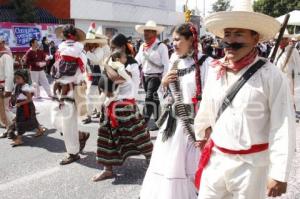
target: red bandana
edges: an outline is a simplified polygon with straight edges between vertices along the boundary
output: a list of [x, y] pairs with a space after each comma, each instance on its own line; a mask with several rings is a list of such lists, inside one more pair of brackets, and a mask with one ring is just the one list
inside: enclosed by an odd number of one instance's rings
[[150, 39], [150, 41], [145, 43], [143, 47], [143, 49], [144, 51], [150, 49], [148, 48], [152, 48], [150, 47], [155, 43], [156, 39], [156, 37], [152, 37], [154, 38]]
[[225, 59], [224, 63], [220, 60], [215, 60], [213, 61], [211, 66], [214, 68], [216, 68], [219, 70], [217, 75], [217, 79], [221, 78], [226, 72], [228, 68], [229, 69], [235, 72], [237, 72], [239, 71], [253, 62], [258, 54], [257, 50], [254, 48], [250, 53], [238, 61], [233, 63], [234, 64], [228, 64], [230, 63], [226, 60], [226, 56]]

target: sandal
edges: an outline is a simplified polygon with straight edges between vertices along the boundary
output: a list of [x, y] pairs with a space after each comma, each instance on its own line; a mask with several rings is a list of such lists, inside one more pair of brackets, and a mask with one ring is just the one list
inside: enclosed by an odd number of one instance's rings
[[12, 147], [15, 147], [23, 145], [24, 143], [20, 138], [16, 138], [16, 140], [15, 138], [11, 144]]
[[109, 170], [103, 170], [101, 173], [97, 174], [94, 176], [93, 176], [92, 180], [95, 182], [101, 181], [103, 180], [110, 179], [114, 177], [113, 171]]
[[61, 159], [60, 165], [66, 165], [74, 162], [80, 159], [80, 156], [77, 154], [73, 155], [75, 154], [69, 154], [69, 156], [65, 158], [62, 160]]
[[48, 129], [40, 127], [37, 131], [35, 135], [33, 136], [35, 137], [39, 137], [43, 135], [46, 131]]

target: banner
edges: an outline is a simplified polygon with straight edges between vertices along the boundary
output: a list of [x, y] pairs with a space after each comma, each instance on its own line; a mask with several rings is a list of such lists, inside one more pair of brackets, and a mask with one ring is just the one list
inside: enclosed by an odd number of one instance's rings
[[24, 23], [26, 24], [21, 23], [1, 22], [0, 23], [0, 36], [5, 39], [6, 43], [11, 49], [14, 52], [25, 52], [30, 46], [29, 47], [29, 42], [32, 38], [36, 38], [40, 43], [43, 37], [47, 37], [49, 42], [53, 40], [56, 44], [60, 44], [60, 40], [56, 38], [55, 31], [54, 33], [56, 26], [57, 28], [58, 24], [38, 24]]

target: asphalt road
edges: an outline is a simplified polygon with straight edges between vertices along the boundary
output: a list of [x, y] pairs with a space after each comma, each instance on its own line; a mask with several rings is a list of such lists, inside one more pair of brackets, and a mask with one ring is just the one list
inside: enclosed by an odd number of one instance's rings
[[[81, 160], [76, 163], [65, 166], [60, 166], [58, 161], [65, 156], [65, 148], [63, 140], [59, 133], [51, 127], [49, 114], [52, 101], [43, 99], [35, 102], [39, 114], [37, 115], [39, 122], [49, 129], [45, 136], [38, 138], [31, 137], [34, 133], [29, 131], [24, 138], [25, 145], [20, 147], [14, 148], [10, 147], [10, 140], [4, 139], [0, 139], [0, 199], [83, 199], [137, 199], [142, 181], [146, 170], [146, 165], [143, 156], [137, 156], [129, 158], [123, 166], [114, 168], [117, 174], [116, 178], [95, 183], [91, 181], [91, 177], [102, 169], [95, 161], [95, 157], [97, 133], [98, 124], [96, 120], [92, 123], [88, 125], [80, 125], [80, 129], [90, 132], [91, 136], [87, 143], [84, 154], [81, 156]], [[291, 199], [300, 199], [300, 127], [298, 124], [297, 129], [297, 150], [289, 182], [288, 193], [280, 198]], [[154, 141], [156, 132], [152, 132], [151, 135]], [[0, 129], [1, 133], [5, 129]]]

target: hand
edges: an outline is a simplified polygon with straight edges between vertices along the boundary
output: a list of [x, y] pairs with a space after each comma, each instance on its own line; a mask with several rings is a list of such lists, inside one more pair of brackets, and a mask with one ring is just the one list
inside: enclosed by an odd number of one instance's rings
[[163, 78], [162, 80], [162, 84], [165, 88], [166, 87], [170, 84], [169, 83], [176, 81], [178, 77], [177, 76], [177, 70], [173, 70], [169, 71]]
[[287, 182], [282, 182], [272, 179], [270, 179], [267, 186], [268, 192], [268, 196], [270, 197], [274, 197], [281, 196], [282, 194], [286, 193], [287, 187]]
[[207, 141], [207, 139], [204, 140], [196, 141], [194, 144], [194, 145], [196, 148], [200, 148], [201, 151], [204, 147]]
[[37, 62], [38, 66], [42, 68], [42, 67], [46, 66], [46, 62], [38, 62], [38, 64]]

